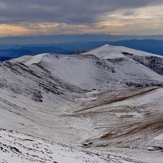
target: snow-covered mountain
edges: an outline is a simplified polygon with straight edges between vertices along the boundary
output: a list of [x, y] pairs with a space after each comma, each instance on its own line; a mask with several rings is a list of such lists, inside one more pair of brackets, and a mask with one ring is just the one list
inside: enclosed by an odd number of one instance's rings
[[150, 162], [160, 163], [163, 158], [162, 154], [163, 148], [162, 144], [163, 122], [162, 118], [163, 114], [163, 72], [163, 57], [123, 47], [116, 47], [107, 45], [98, 48], [82, 54], [62, 55], [44, 53], [36, 56], [25, 56], [8, 61], [0, 62], [0, 142], [1, 147], [0, 156], [1, 162], [13, 162], [12, 159], [16, 162], [64, 162], [69, 159], [70, 162]]
[[86, 53], [84, 54], [89, 54], [91, 53], [95, 55], [101, 59], [113, 59], [113, 60], [117, 58], [125, 58], [127, 57], [132, 59], [151, 69], [159, 74], [163, 75], [163, 56], [160, 56], [153, 54], [141, 51], [129, 48], [120, 46], [115, 46], [105, 45], [101, 47], [93, 50]]
[[[157, 85], [163, 85], [163, 78], [162, 74], [157, 71], [162, 72], [162, 67], [163, 57], [155, 55], [148, 53], [138, 51], [123, 47], [117, 47], [106, 45], [88, 52], [83, 55], [65, 55], [43, 54], [34, 57], [30, 56], [26, 56], [12, 60], [20, 62], [24, 64], [30, 68], [37, 74], [37, 69], [41, 67], [45, 70], [49, 72], [52, 76], [72, 85], [73, 85], [82, 89], [92, 90], [93, 89], [104, 89], [102, 90], [111, 89], [109, 90], [116, 89], [122, 89], [130, 87], [137, 87]], [[160, 62], [160, 66], [158, 66], [157, 62], [150, 64], [150, 60], [149, 62], [145, 61], [152, 57], [157, 58]], [[129, 54], [133, 54], [133, 58], [129, 57], [128, 58]], [[134, 58], [139, 58], [140, 62]], [[141, 57], [144, 58], [141, 62]], [[154, 67], [156, 68], [149, 68]], [[35, 65], [32, 64], [35, 63]]]

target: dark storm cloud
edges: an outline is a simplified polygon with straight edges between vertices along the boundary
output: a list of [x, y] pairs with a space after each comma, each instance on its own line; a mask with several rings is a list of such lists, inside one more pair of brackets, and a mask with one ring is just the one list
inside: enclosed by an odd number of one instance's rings
[[137, 8], [146, 6], [163, 4], [163, 0], [63, 0], [9, 0], [1, 0], [0, 3], [0, 24], [5, 23], [3, 24], [8, 24], [8, 23], [12, 24], [16, 23], [15, 24], [23, 22], [31, 22], [29, 23], [38, 22], [56, 22], [74, 24], [93, 23], [97, 21], [98, 16], [107, 13], [121, 9], [132, 8]]

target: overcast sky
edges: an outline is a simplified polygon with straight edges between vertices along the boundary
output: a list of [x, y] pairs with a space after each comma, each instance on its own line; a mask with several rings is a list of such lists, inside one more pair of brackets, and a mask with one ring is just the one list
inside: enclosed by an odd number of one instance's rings
[[37, 35], [66, 34], [114, 34], [119, 35], [125, 34], [146, 35], [150, 35], [163, 34], [163, 0], [0, 0], [0, 37], [5, 36]]

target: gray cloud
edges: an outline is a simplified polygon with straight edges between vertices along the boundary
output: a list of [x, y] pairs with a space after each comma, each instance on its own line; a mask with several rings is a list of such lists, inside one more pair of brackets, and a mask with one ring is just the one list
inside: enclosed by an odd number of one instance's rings
[[127, 11], [123, 12], [123, 14], [124, 16], [128, 16], [135, 15], [135, 12], [133, 11]]
[[[0, 5], [0, 24], [4, 23], [5, 24], [15, 24], [24, 22], [28, 22], [32, 23], [36, 22], [56, 22], [61, 23], [78, 24], [82, 24], [93, 23], [97, 21], [98, 21], [98, 16], [107, 13], [121, 9], [129, 9], [142, 7], [146, 6], [163, 4], [163, 0], [108, 0], [63, 0], [65, 1], [57, 0], [1, 0]], [[133, 14], [131, 13], [125, 13], [128, 14]]]

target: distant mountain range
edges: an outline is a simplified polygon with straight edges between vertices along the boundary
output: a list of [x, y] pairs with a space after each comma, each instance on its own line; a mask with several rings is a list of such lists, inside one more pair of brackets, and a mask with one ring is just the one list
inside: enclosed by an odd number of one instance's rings
[[19, 57], [25, 55], [34, 55], [44, 53], [49, 53], [66, 54], [83, 51], [85, 51], [96, 48], [105, 44], [108, 44], [116, 46], [123, 46], [152, 53], [160, 55], [163, 55], [163, 40], [153, 40], [150, 39], [146, 40], [131, 40], [111, 41], [86, 41], [70, 42], [55, 44], [48, 44], [50, 45], [45, 44], [41, 44], [21, 45], [8, 45], [0, 44], [0, 61], [2, 61], [10, 59]]

